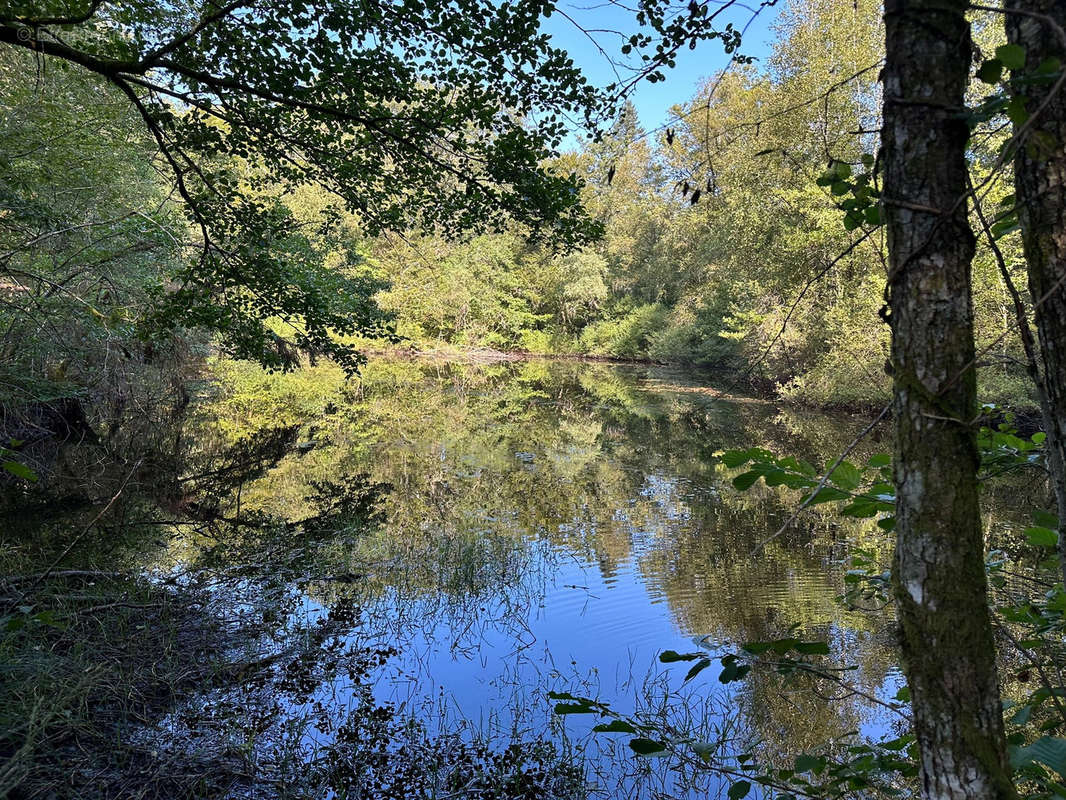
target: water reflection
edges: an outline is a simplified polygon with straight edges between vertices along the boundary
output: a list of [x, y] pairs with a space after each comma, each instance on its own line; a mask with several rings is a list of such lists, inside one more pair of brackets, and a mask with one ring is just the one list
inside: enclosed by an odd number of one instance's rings
[[[418, 714], [439, 733], [467, 725], [498, 737], [550, 734], [584, 751], [604, 796], [683, 794], [675, 775], [632, 760], [621, 741], [582, 738], [595, 719], [553, 717], [545, 695], [549, 688], [596, 696], [620, 710], [658, 710], [676, 725], [707, 726], [738, 718], [746, 736], [763, 741], [769, 753], [792, 752], [859, 730], [874, 734], [890, 724], [877, 708], [856, 695], [836, 703], [772, 676], [753, 676], [738, 689], [722, 687], [711, 669], [689, 687], [655, 660], [661, 649], [691, 650], [693, 638], [708, 640], [721, 652], [798, 629], [831, 642], [836, 660], [857, 666], [851, 678], [869, 695], [895, 691], [891, 649], [882, 618], [845, 611], [835, 599], [843, 591], [841, 562], [850, 542], [887, 548], [876, 528], [811, 513], [783, 535], [760, 547], [790, 514], [796, 499], [782, 489], [737, 493], [714, 454], [728, 447], [757, 445], [821, 462], [845, 446], [864, 420], [782, 412], [766, 402], [721, 398], [697, 381], [663, 369], [544, 362], [468, 365], [378, 361], [367, 366], [360, 382], [346, 382], [329, 370], [271, 379], [239, 366], [229, 366], [221, 390], [202, 410], [214, 438], [229, 446], [284, 429], [291, 447], [252, 478], [215, 495], [214, 513], [223, 519], [284, 520], [281, 528], [246, 526], [218, 541], [186, 542], [180, 558], [215, 564], [269, 564], [275, 581], [300, 589], [308, 612], [325, 614], [340, 602], [354, 602], [363, 613], [349, 640], [399, 651], [376, 677], [375, 696]], [[344, 703], [345, 693], [332, 685], [322, 694]]]

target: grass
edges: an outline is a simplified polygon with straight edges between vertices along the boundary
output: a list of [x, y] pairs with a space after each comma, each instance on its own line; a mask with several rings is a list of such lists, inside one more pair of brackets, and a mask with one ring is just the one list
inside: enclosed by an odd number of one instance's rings
[[137, 740], [136, 731], [150, 725], [182, 696], [218, 681], [217, 654], [235, 635], [203, 613], [206, 598], [121, 574], [63, 570], [38, 582], [35, 575], [4, 579], [0, 586], [4, 615], [0, 620], [0, 797], [161, 797], [194, 796], [211, 784], [225, 784], [233, 779], [220, 766], [164, 763], [153, 756], [149, 743]]

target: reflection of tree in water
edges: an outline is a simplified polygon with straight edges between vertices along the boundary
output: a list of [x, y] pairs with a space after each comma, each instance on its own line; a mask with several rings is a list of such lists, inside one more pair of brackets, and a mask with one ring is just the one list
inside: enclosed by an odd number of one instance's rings
[[[886, 549], [870, 526], [811, 511], [773, 542], [765, 542], [789, 515], [797, 499], [781, 488], [736, 492], [715, 453], [731, 447], [756, 445], [825, 463], [863, 421], [780, 411], [762, 403], [722, 402], [666, 370], [533, 362], [476, 367], [392, 362], [368, 364], [361, 383], [345, 383], [328, 372], [271, 377], [267, 392], [258, 376], [254, 392], [242, 391], [239, 374], [221, 389], [202, 418], [219, 417], [220, 424], [194, 430], [155, 429], [144, 443], [163, 442], [169, 455], [144, 456], [152, 470], [128, 494], [129, 519], [183, 518], [185, 548], [171, 547], [172, 559], [256, 587], [250, 605], [265, 623], [287, 625], [293, 609], [309, 603], [327, 615], [354, 602], [363, 610], [356, 624], [366, 634], [403, 646], [396, 632], [445, 628], [454, 651], [476, 652], [490, 628], [522, 644], [529, 609], [538, 607], [563, 558], [585, 563], [608, 585], [636, 577], [654, 599], [663, 598], [676, 629], [734, 650], [743, 641], [775, 639], [799, 625], [805, 637], [829, 640], [834, 663], [858, 666], [847, 677], [868, 694], [887, 684], [893, 648], [879, 618], [846, 613], [835, 600], [843, 590], [841, 561], [854, 541]], [[828, 689], [755, 671], [734, 691], [733, 710], [769, 752], [800, 752], [872, 723], [864, 701], [828, 702]], [[704, 673], [709, 698], [716, 688], [713, 670]], [[173, 458], [175, 440], [185, 444]]]
[[[847, 747], [856, 743], [856, 733], [866, 728], [881, 734], [891, 734], [893, 721], [885, 711], [855, 698], [831, 700], [836, 695], [827, 684], [809, 676], [782, 677], [771, 670], [757, 670], [750, 672], [736, 698], [738, 709], [750, 733], [759, 744], [757, 748], [762, 759], [778, 768], [791, 769], [793, 757], [799, 753], [818, 753], [838, 758], [845, 755]], [[880, 658], [890, 658], [889, 654], [881, 654]]]
[[[530, 362], [481, 368], [459, 366], [369, 365], [357, 393], [339, 384], [333, 412], [313, 421], [320, 432], [314, 449], [286, 457], [265, 478], [243, 488], [243, 504], [292, 521], [320, 514], [329, 497], [309, 489], [360, 474], [387, 487], [380, 512], [390, 541], [397, 547], [473, 534], [545, 537], [554, 544], [593, 555], [607, 577], [638, 554], [642, 570], [670, 596], [676, 587], [708, 581], [722, 589], [741, 581], [750, 587], [796, 584], [807, 594], [824, 582], [824, 559], [834, 553], [804, 551], [810, 538], [840, 537], [833, 529], [795, 531], [758, 558], [750, 558], [751, 549], [786, 516], [793, 498], [770, 492], [757, 496], [735, 494], [716, 464], [712, 453], [740, 443], [772, 445], [779, 427], [771, 409], [755, 404], [708, 403], [704, 397], [642, 389], [640, 370]], [[689, 631], [705, 628], [696, 609], [678, 609], [680, 625]], [[807, 601], [827, 606], [840, 589], [834, 584]], [[747, 604], [753, 618], [761, 615], [766, 604]], [[796, 432], [786, 427], [781, 436], [792, 445]]]
[[[665, 597], [679, 629], [730, 643], [778, 637], [797, 624], [813, 634], [834, 630], [839, 649], [867, 660], [855, 677], [869, 690], [883, 682], [889, 651], [856, 642], [872, 624], [861, 616], [843, 614], [835, 599], [843, 589], [836, 566], [857, 526], [840, 527], [815, 514], [753, 555], [756, 548], [789, 515], [795, 498], [776, 490], [742, 494], [734, 491], [713, 453], [731, 446], [757, 444], [779, 450], [789, 448], [809, 457], [828, 441], [835, 447], [859, 421], [818, 420], [816, 442], [802, 442], [803, 424], [763, 404], [716, 402], [701, 393], [647, 389], [642, 382], [647, 370], [533, 362], [482, 367], [388, 363], [368, 365], [359, 389], [338, 384], [330, 412], [312, 421], [318, 430], [314, 449], [290, 455], [242, 492], [246, 509], [263, 508], [318, 532], [314, 552], [331, 563], [316, 573], [366, 575], [358, 589], [330, 580], [314, 588], [323, 601], [355, 591], [426, 599], [408, 619], [424, 616], [429, 608], [461, 623], [462, 615], [477, 615], [483, 598], [506, 596], [532, 602], [539, 574], [530, 582], [524, 573], [545, 566], [529, 553], [538, 540], [595, 564], [608, 582], [622, 569], [636, 569], [652, 592]], [[345, 505], [343, 486], [356, 478], [378, 489], [364, 532], [339, 544], [328, 542], [330, 527], [355, 530], [329, 511]], [[842, 731], [857, 722], [855, 709], [843, 718], [815, 696], [800, 728]], [[748, 693], [752, 720], [761, 720], [775, 704], [798, 703], [799, 692], [778, 693], [754, 680]], [[798, 713], [782, 714], [777, 720], [795, 720]]]
[[[359, 584], [327, 579], [310, 583], [305, 590], [327, 606], [341, 597], [382, 598], [394, 624], [413, 628], [439, 624], [466, 632], [452, 646], [476, 648], [486, 625], [521, 636], [525, 610], [536, 605], [550, 579], [552, 553], [564, 553], [593, 566], [608, 585], [628, 571], [637, 574], [651, 595], [665, 598], [677, 629], [734, 648], [744, 641], [778, 639], [797, 626], [809, 638], [829, 640], [835, 665], [855, 665], [847, 679], [868, 695], [892, 684], [893, 646], [882, 617], [847, 612], [839, 605], [845, 556], [856, 541], [887, 554], [888, 544], [874, 527], [813, 508], [779, 537], [766, 542], [796, 507], [797, 497], [782, 488], [738, 493], [714, 453], [733, 447], [759, 446], [824, 464], [839, 452], [865, 419], [781, 410], [764, 403], [723, 401], [669, 370], [527, 362], [485, 366], [371, 363], [358, 386], [336, 384], [327, 413], [302, 422], [317, 429], [314, 448], [289, 455], [242, 491], [245, 508], [263, 510], [315, 531], [315, 545], [305, 549], [322, 563], [306, 572], [320, 576], [359, 575]], [[828, 700], [840, 690], [755, 671], [737, 691], [736, 709], [768, 752], [802, 752], [858, 729], [876, 730], [882, 717], [863, 699]], [[335, 515], [354, 480], [375, 488], [373, 502], [349, 522]], [[241, 423], [254, 428], [260, 421], [244, 413]], [[226, 419], [225, 395], [218, 410]]]

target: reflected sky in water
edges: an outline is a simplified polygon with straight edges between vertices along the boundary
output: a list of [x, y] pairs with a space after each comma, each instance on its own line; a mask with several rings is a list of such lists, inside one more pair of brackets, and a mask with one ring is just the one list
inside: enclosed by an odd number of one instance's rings
[[[355, 384], [323, 371], [312, 388], [307, 377], [275, 378], [270, 399], [253, 404], [242, 399], [253, 374], [235, 370], [207, 409], [220, 439], [230, 443], [282, 424], [298, 428], [299, 445], [240, 489], [241, 511], [288, 520], [298, 557], [276, 575], [301, 591], [305, 609], [323, 614], [343, 596], [362, 610], [350, 640], [400, 651], [376, 676], [374, 694], [416, 714], [434, 730], [471, 729], [497, 738], [548, 735], [587, 754], [600, 797], [686, 796], [665, 764], [652, 776], [628, 753], [625, 736], [586, 736], [596, 717], [552, 715], [549, 689], [594, 697], [625, 713], [654, 711], [679, 730], [731, 724], [773, 755], [798, 751], [858, 730], [870, 736], [892, 732], [884, 711], [856, 696], [835, 702], [766, 673], [723, 687], [717, 664], [684, 686], [685, 665], [662, 665], [656, 657], [664, 649], [735, 653], [744, 642], [797, 635], [831, 642], [831, 663], [855, 666], [849, 678], [868, 694], [891, 698], [899, 685], [885, 616], [848, 611], [840, 602], [847, 549], [855, 542], [885, 554], [890, 544], [874, 525], [812, 511], [779, 537], [766, 541], [790, 515], [797, 497], [782, 488], [737, 492], [715, 454], [727, 448], [759, 446], [822, 463], [835, 456], [865, 424], [864, 418], [800, 413], [741, 396], [723, 396], [702, 379], [662, 368], [537, 361], [484, 365], [375, 361]], [[343, 706], [344, 688], [324, 685], [316, 695]], [[717, 784], [689, 790], [698, 797]]]

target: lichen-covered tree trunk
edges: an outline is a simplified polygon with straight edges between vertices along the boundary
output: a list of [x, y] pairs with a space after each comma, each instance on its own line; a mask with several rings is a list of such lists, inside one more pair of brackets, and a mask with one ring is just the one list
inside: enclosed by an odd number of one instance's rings
[[966, 215], [968, 129], [962, 111], [972, 54], [965, 0], [887, 0], [885, 9], [886, 63], [884, 68], [883, 189], [889, 253], [890, 314], [896, 438], [897, 542], [894, 575], [903, 660], [911, 694], [915, 729], [921, 753], [922, 796], [928, 800], [988, 800], [1013, 796], [1007, 760], [984, 567], [984, 548], [978, 503], [975, 382], [970, 267], [975, 242]]
[[[1064, 578], [1066, 574], [1066, 94], [1060, 91], [1048, 97], [1054, 84], [1049, 82], [1020, 82], [1018, 89], [1027, 100], [1027, 111], [1037, 114], [1015, 155], [1016, 199], [1039, 338], [1043, 383], [1043, 415], [1047, 436], [1048, 460], [1059, 514], [1059, 549]], [[1009, 40], [1026, 48], [1026, 71], [1032, 73], [1049, 58], [1056, 58], [1066, 65], [1066, 49], [1061, 26], [1066, 25], [1066, 0], [1007, 0], [1006, 28]]]

